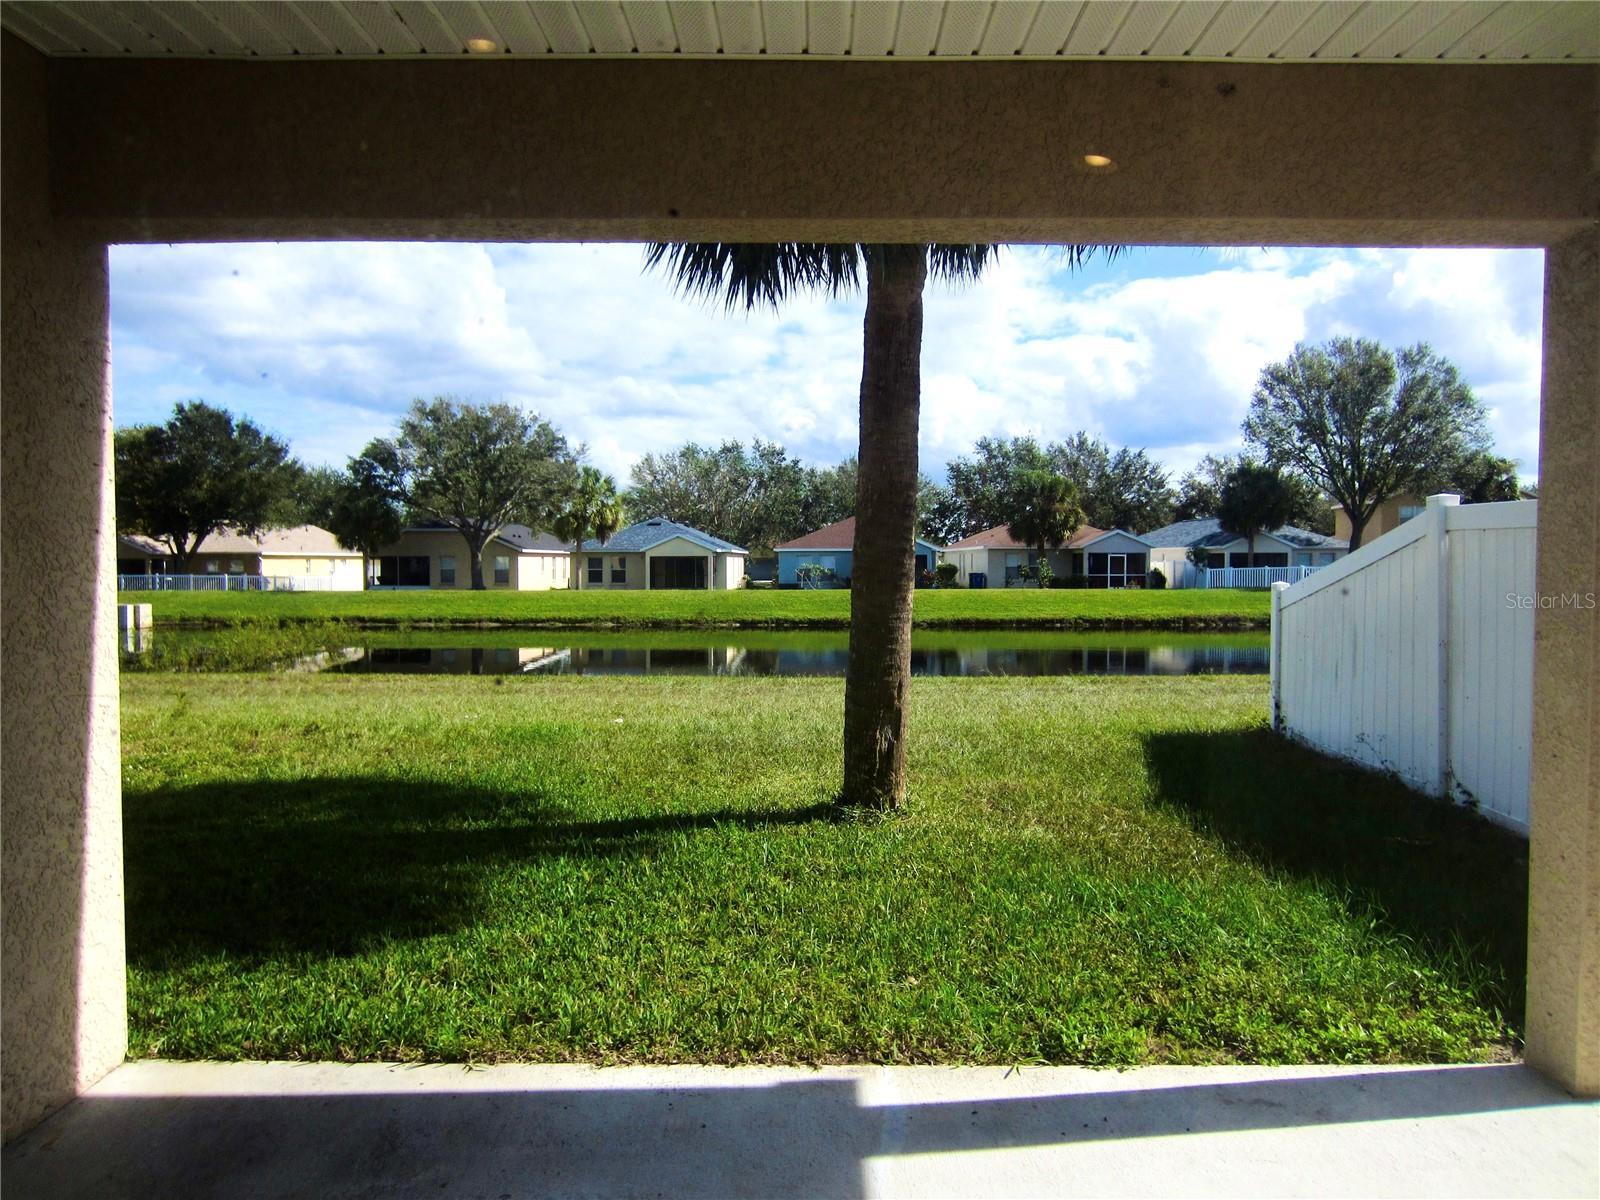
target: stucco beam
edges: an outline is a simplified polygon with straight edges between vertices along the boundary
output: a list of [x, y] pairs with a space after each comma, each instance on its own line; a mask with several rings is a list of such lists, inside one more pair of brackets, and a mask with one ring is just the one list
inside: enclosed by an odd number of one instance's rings
[[[403, 238], [518, 240], [871, 239], [1179, 243], [1550, 244], [1596, 216], [1595, 154], [1600, 69], [1593, 66], [1239, 65], [1213, 63], [865, 63], [590, 61], [263, 63], [138, 60], [51, 61], [55, 212], [108, 240]], [[1088, 174], [1081, 157], [1092, 150], [1115, 158], [1115, 173]]]

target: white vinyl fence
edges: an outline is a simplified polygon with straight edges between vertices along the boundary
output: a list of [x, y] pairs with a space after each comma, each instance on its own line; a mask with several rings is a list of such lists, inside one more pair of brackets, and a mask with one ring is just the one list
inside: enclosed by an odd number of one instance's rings
[[1485, 816], [1516, 831], [1527, 833], [1531, 740], [1536, 501], [1460, 506], [1457, 496], [1432, 496], [1424, 513], [1293, 586], [1273, 588], [1271, 648], [1272, 719], [1276, 729], [1319, 750], [1392, 774], [1421, 791], [1474, 805]]
[[125, 591], [318, 591], [349, 590], [347, 586], [337, 586], [342, 582], [334, 576], [297, 575], [293, 576], [272, 576], [212, 573], [208, 574], [130, 574], [118, 576], [118, 589]]
[[1277, 567], [1205, 568], [1200, 571], [1203, 588], [1216, 588], [1265, 589], [1276, 583], [1295, 584], [1322, 568], [1306, 565]]

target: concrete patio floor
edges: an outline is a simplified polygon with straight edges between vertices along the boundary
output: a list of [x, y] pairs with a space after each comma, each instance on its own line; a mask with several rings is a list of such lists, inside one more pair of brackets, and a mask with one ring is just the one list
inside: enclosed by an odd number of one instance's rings
[[488, 1067], [257, 1063], [235, 1064], [141, 1062], [123, 1066], [83, 1097], [4, 1150], [3, 1191], [8, 1200], [38, 1197], [302, 1197], [807, 1196], [1145, 1196], [1149, 1195], [1594, 1196], [1600, 1193], [1600, 1104], [1572, 1101], [1523, 1066], [1301, 1068], [1148, 1068], [1123, 1072], [1065, 1068], [840, 1067], [828, 1069], [507, 1065]]

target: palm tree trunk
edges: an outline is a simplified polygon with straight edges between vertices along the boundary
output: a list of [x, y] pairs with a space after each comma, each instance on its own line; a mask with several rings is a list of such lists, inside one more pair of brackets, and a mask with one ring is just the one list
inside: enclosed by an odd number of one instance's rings
[[921, 349], [926, 249], [920, 246], [875, 246], [869, 258], [860, 407], [860, 437], [848, 663], [845, 692], [843, 804], [893, 810], [905, 799], [907, 710], [910, 681], [910, 636], [915, 577], [913, 553], [917, 487]]

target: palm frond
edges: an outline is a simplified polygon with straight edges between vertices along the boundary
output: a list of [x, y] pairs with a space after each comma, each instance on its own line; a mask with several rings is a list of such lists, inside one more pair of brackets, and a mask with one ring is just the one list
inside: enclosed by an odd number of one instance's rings
[[857, 288], [862, 255], [860, 246], [849, 244], [797, 243], [746, 244], [732, 243], [651, 243], [646, 249], [645, 269], [663, 267], [673, 276], [682, 294], [722, 301], [729, 310], [742, 306], [747, 310], [762, 306], [777, 309], [783, 301], [800, 291], [815, 290], [834, 296]]
[[1126, 254], [1132, 248], [1126, 245], [1078, 244], [1063, 244], [1054, 248], [1070, 270], [1077, 270], [1086, 266], [1094, 257], [1099, 256], [1109, 263]]
[[998, 256], [1001, 247], [987, 244], [934, 244], [928, 248], [928, 271], [930, 278], [937, 281], [958, 284], [974, 282]]

